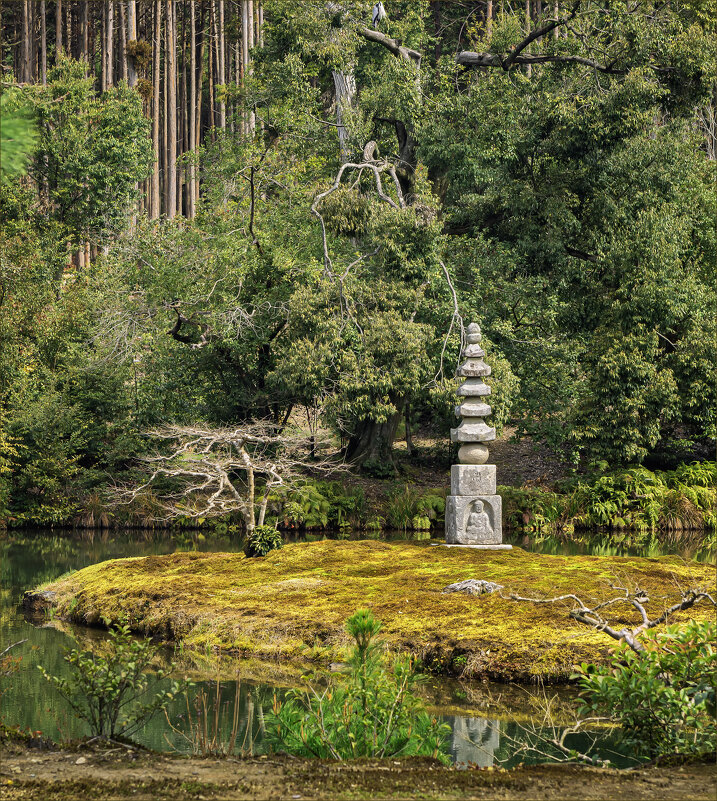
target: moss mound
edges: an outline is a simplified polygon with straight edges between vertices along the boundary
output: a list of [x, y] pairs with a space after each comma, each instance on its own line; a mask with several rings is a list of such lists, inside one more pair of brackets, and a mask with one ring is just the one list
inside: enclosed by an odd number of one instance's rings
[[[679, 588], [712, 585], [713, 569], [674, 557], [644, 558], [539, 555], [516, 548], [510, 551], [479, 551], [405, 543], [325, 541], [288, 545], [262, 559], [247, 559], [243, 554], [188, 553], [113, 560], [91, 566], [45, 587], [56, 593], [57, 615], [90, 625], [126, 617], [137, 631], [182, 643], [189, 648], [219, 648], [259, 657], [311, 659], [328, 662], [342, 659], [349, 644], [343, 621], [359, 607], [370, 607], [384, 624], [384, 636], [392, 649], [416, 654], [428, 670], [519, 681], [565, 681], [576, 661], [601, 661], [614, 641], [567, 618], [569, 604], [523, 604], [493, 594], [476, 597], [440, 591], [448, 584], [470, 578], [492, 580], [521, 595], [544, 598], [573, 591], [587, 602], [615, 597], [610, 584], [637, 584], [651, 596], [647, 611], [655, 614], [679, 599]], [[612, 620], [619, 625], [640, 623], [633, 607], [615, 605]], [[694, 618], [707, 618], [707, 608], [692, 610]]]

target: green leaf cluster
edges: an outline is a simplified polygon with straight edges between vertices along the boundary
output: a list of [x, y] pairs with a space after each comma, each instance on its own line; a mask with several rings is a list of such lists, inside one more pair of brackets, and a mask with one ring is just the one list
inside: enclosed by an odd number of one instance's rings
[[672, 626], [660, 632], [647, 632], [641, 640], [644, 650], [637, 653], [623, 644], [613, 654], [610, 665], [602, 667], [582, 664], [574, 675], [581, 688], [581, 706], [579, 712], [582, 716], [603, 715], [620, 727], [621, 737], [638, 755], [649, 758], [664, 754], [707, 754], [713, 752], [717, 743], [717, 726], [715, 722], [717, 682], [717, 653], [714, 646], [717, 629], [714, 622], [693, 622], [683, 626]]

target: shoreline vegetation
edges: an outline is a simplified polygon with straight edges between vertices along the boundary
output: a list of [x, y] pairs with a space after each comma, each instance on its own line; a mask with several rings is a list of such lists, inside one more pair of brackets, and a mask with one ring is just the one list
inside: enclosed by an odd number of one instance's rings
[[[513, 535], [553, 536], [565, 542], [589, 542], [600, 538], [614, 545], [641, 546], [655, 538], [669, 546], [691, 545], [713, 548], [717, 533], [717, 461], [685, 463], [670, 471], [651, 470], [641, 467], [607, 471], [602, 464], [592, 473], [546, 481], [526, 482], [521, 486], [498, 485], [497, 491], [503, 498], [504, 528]], [[343, 476], [341, 480], [306, 480], [289, 489], [283, 488], [270, 495], [267, 520], [286, 534], [329, 532], [341, 539], [349, 529], [363, 531], [376, 538], [388, 531], [413, 532], [415, 537], [441, 536], [449, 477], [445, 471], [429, 470], [426, 475], [436, 486], [425, 486], [409, 479], [388, 481], [362, 476]], [[52, 529], [131, 531], [195, 531], [204, 536], [241, 536], [243, 525], [236, 514], [206, 519], [178, 518], [168, 522], [154, 517], [150, 498], [142, 498], [143, 508], [118, 509], [102, 502], [96, 495], [70, 518], [57, 520]], [[48, 525], [47, 521], [31, 517], [0, 520], [0, 530], [4, 524], [14, 530]]]
[[[261, 559], [247, 559], [243, 554], [190, 552], [106, 561], [72, 573], [26, 596], [28, 606], [60, 618], [92, 626], [126, 621], [134, 631], [193, 650], [230, 652], [241, 656], [282, 660], [298, 659], [322, 666], [345, 659], [348, 641], [342, 622], [359, 606], [370, 608], [384, 623], [384, 634], [389, 649], [415, 657], [423, 670], [434, 673], [526, 683], [567, 681], [575, 664], [585, 661], [603, 663], [611, 641], [600, 633], [575, 623], [568, 615], [569, 605], [521, 603], [508, 598], [506, 594], [547, 598], [580, 589], [581, 595], [596, 601], [609, 597], [611, 585], [637, 585], [649, 595], [648, 613], [659, 611], [680, 598], [680, 587], [710, 586], [714, 573], [710, 566], [677, 558], [550, 556], [526, 552], [519, 548], [506, 552], [481, 552], [433, 547], [428, 542], [328, 541], [289, 544]], [[482, 578], [503, 585], [504, 592], [479, 596], [441, 592], [447, 585], [470, 578]], [[640, 623], [636, 611], [628, 603], [614, 608], [622, 623]], [[675, 614], [673, 620], [706, 618], [709, 612], [696, 607], [687, 614]]]

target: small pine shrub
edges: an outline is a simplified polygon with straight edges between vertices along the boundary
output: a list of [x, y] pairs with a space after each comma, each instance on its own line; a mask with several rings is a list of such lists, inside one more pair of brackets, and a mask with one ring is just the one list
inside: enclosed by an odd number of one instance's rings
[[431, 756], [447, 763], [446, 745], [449, 727], [429, 715], [414, 691], [423, 677], [415, 672], [409, 660], [397, 659], [388, 667], [384, 662], [383, 646], [378, 638], [381, 624], [369, 610], [360, 610], [347, 620], [347, 628], [355, 642], [349, 661], [350, 673], [336, 678], [322, 693], [316, 689], [290, 691], [283, 702], [274, 697], [273, 709], [266, 719], [267, 739], [273, 748], [293, 755], [341, 760], [361, 758], [391, 758], [416, 755]]

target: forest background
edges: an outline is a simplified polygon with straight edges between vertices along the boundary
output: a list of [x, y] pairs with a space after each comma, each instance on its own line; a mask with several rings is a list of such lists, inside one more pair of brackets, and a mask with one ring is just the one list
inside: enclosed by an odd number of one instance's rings
[[359, 470], [379, 476], [394, 472], [394, 437], [419, 423], [445, 437], [453, 414], [454, 375], [464, 321], [481, 323], [493, 372], [493, 422], [544, 443], [570, 464], [668, 466], [713, 452], [715, 433], [715, 157], [715, 0], [677, 2], [396, 0], [384, 3], [388, 17], [371, 25], [372, 2], [312, 0], [142, 0], [87, 2], [24, 0], [3, 3], [0, 30], [2, 77], [2, 159], [0, 277], [0, 519], [16, 523], [67, 523], [103, 503], [104, 492], [156, 445], [145, 433], [166, 423], [226, 426], [258, 419], [332, 432], [335, 445]]

